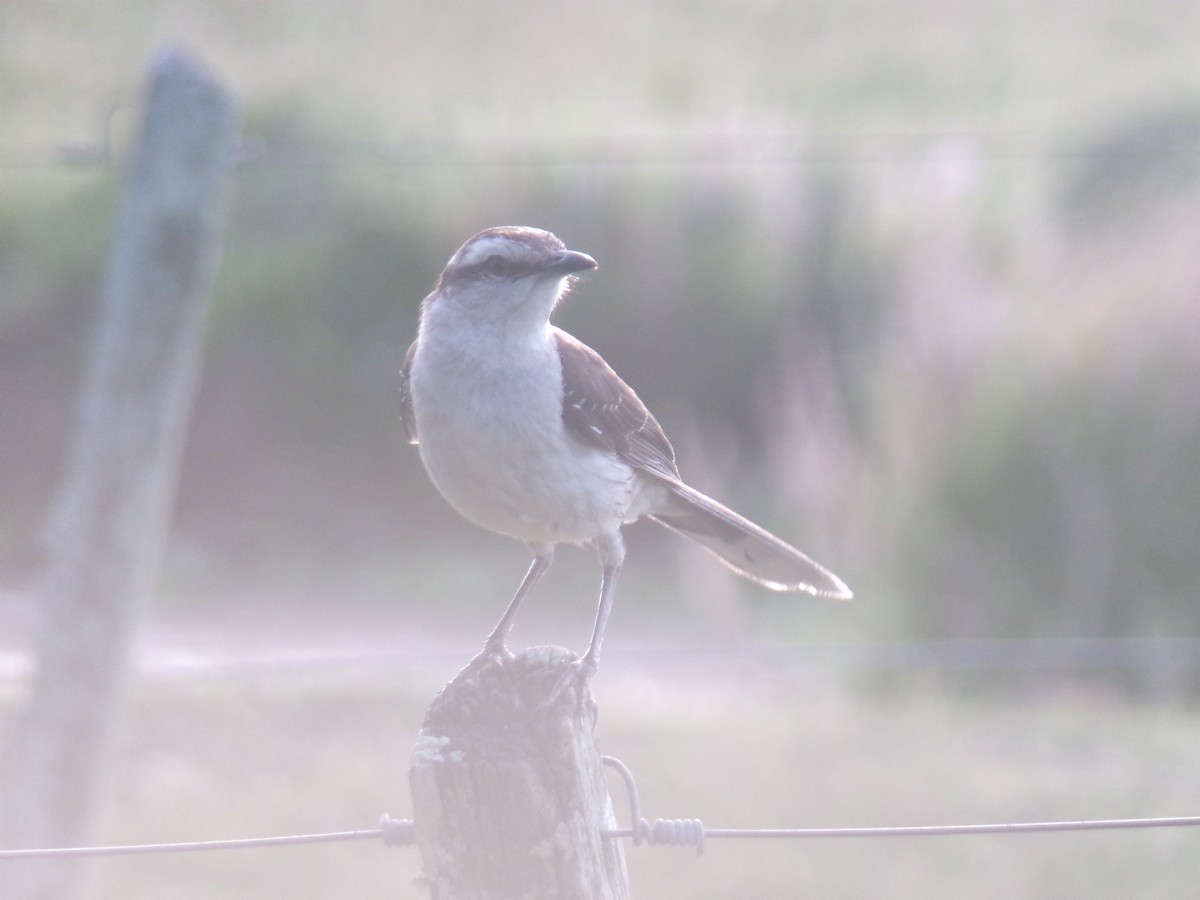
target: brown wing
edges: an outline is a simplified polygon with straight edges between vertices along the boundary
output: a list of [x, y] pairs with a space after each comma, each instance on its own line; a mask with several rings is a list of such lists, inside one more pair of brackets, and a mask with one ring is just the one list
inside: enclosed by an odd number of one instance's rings
[[410, 371], [412, 363], [418, 345], [415, 339], [407, 351], [400, 374], [399, 398], [400, 402], [400, 415], [409, 443], [415, 445], [419, 443], [412, 403], [410, 380]]
[[564, 332], [555, 330], [562, 369], [564, 394], [563, 420], [569, 432], [585, 444], [614, 453], [633, 467], [677, 479], [679, 475], [672, 447], [657, 421], [633, 391], [596, 352]]

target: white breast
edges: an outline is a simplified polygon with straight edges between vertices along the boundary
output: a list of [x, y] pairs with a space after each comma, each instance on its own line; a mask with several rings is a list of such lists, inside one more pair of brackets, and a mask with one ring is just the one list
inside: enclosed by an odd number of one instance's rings
[[583, 542], [612, 531], [637, 513], [635, 476], [630, 467], [611, 454], [584, 445], [567, 433], [562, 420], [562, 373], [556, 344], [549, 324], [526, 336], [475, 334], [461, 322], [445, 322], [430, 314], [423, 323], [418, 348], [410, 373], [412, 397], [422, 459], [435, 486], [459, 513], [482, 527], [528, 541]]

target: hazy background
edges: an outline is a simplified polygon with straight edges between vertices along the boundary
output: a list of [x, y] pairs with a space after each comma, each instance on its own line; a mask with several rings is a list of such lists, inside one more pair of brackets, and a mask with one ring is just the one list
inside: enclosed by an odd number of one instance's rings
[[[403, 765], [425, 701], [489, 629], [527, 564], [522, 547], [464, 524], [435, 496], [397, 422], [396, 373], [415, 328], [418, 304], [454, 248], [480, 227], [537, 224], [598, 259], [557, 320], [608, 358], [663, 422], [689, 480], [808, 550], [857, 590], [848, 606], [763, 594], [651, 526], [636, 526], [598, 690], [603, 747], [633, 764], [657, 816], [694, 816], [700, 782], [728, 783], [730, 769], [755, 768], [761, 796], [709, 825], [921, 824], [917, 820], [1195, 814], [1200, 798], [1194, 763], [1200, 632], [1200, 70], [1194, 58], [1200, 8], [1188, 3], [886, 2], [258, 2], [97, 3], [8, 0], [0, 12], [0, 547], [7, 707], [17, 702], [33, 613], [23, 594], [39, 565], [38, 534], [59, 474], [145, 63], [155, 46], [176, 39], [196, 50], [244, 101], [245, 133], [161, 600], [148, 633], [148, 663], [328, 656], [327, 666], [252, 674], [150, 682], [133, 739], [124, 840], [155, 839], [179, 791], [239, 797], [246, 819], [201, 814], [173, 839], [369, 826], [381, 808], [403, 817]], [[1062, 844], [931, 850], [889, 896], [1045, 896], [1170, 895], [1169, 884], [1195, 884], [1195, 838], [1139, 835], [1077, 845], [1109, 868], [1062, 866]], [[873, 846], [835, 853], [722, 846], [689, 896], [794, 896], [880, 896]], [[598, 576], [591, 553], [566, 551], [523, 617], [516, 640], [585, 643]], [[254, 762], [320, 784], [343, 751], [318, 741], [372, 741], [390, 727], [352, 801], [303, 823], [245, 769]], [[184, 876], [178, 862], [112, 866], [113, 884], [185, 897], [279, 873], [263, 856]], [[391, 896], [415, 864], [393, 851], [350, 893], [344, 877], [362, 861], [341, 848], [323, 883], [305, 869], [300, 896]], [[634, 891], [673, 890], [694, 861], [658, 851], [651, 868], [634, 868]], [[938, 792], [962, 764], [948, 807], [915, 790], [892, 805], [887, 791], [927, 773]], [[731, 742], [732, 723], [777, 758], [777, 769]], [[244, 739], [223, 761], [195, 755], [195, 743]], [[1094, 795], [1096, 785], [1125, 785], [1127, 805]], [[1072, 800], [1064, 810], [1038, 803], [1057, 789]], [[298, 895], [276, 879], [254, 896]], [[1164, 809], [1154, 799], [1181, 797], [1193, 807]], [[857, 759], [864, 744], [896, 755]], [[828, 796], [808, 809], [814, 778]], [[399, 682], [412, 709], [391, 706]]]

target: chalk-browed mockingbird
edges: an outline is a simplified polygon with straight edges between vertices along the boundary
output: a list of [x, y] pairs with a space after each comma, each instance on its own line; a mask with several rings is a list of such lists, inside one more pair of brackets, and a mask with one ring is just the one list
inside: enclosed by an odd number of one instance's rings
[[520, 604], [550, 565], [556, 543], [595, 543], [604, 571], [591, 644], [580, 662], [588, 675], [595, 669], [625, 550], [620, 527], [644, 515], [701, 544], [738, 573], [769, 588], [847, 599], [852, 593], [840, 579], [795, 548], [682, 482], [671, 446], [658, 423], [631, 388], [594, 351], [548, 321], [575, 274], [597, 267], [590, 255], [568, 250], [555, 235], [540, 229], [510, 226], [486, 229], [468, 240], [450, 259], [432, 291], [423, 301], [418, 336], [406, 354], [401, 383], [402, 416], [411, 442], [416, 443], [431, 481], [455, 510], [480, 526], [525, 541], [535, 558], [484, 648], [484, 654], [500, 654]]

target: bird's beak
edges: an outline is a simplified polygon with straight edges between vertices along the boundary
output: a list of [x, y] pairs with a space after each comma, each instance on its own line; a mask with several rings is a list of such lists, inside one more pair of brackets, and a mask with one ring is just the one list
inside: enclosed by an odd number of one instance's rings
[[558, 254], [542, 269], [546, 272], [567, 275], [596, 268], [598, 263], [590, 256], [581, 252], [566, 250]]

